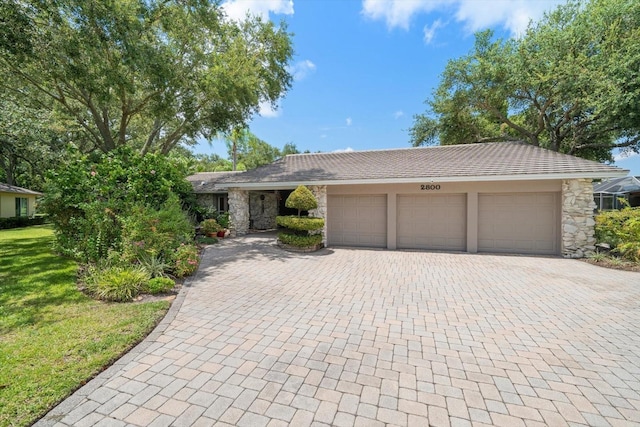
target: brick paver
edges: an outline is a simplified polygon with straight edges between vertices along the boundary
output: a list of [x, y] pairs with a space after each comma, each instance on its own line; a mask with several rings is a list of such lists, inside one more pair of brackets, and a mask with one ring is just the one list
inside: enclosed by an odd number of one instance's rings
[[246, 426], [309, 425], [425, 425], [442, 426], [492, 425], [632, 425], [640, 422], [640, 274], [602, 269], [579, 261], [554, 258], [412, 252], [333, 248], [310, 254], [291, 254], [274, 247], [272, 235], [265, 234], [227, 240], [206, 250], [199, 272], [183, 289], [166, 320], [141, 345], [49, 413], [36, 426], [109, 425], [235, 425]]

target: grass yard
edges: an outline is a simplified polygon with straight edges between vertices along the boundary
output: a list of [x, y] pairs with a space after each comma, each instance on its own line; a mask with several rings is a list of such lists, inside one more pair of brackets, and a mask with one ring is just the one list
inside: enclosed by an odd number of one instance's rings
[[29, 426], [54, 405], [98, 373], [148, 334], [167, 311], [169, 303], [165, 301], [144, 303], [108, 304], [92, 300], [76, 289], [76, 263], [52, 254], [53, 231], [48, 225], [27, 228], [0, 231], [0, 426]]

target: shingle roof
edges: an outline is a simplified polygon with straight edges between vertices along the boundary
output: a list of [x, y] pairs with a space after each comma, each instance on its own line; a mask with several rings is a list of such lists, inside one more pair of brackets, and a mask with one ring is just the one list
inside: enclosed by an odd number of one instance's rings
[[186, 179], [191, 182], [195, 193], [209, 193], [226, 190], [227, 185], [215, 185], [224, 178], [234, 176], [242, 172], [240, 171], [225, 171], [223, 172], [205, 172], [197, 173], [187, 177]]
[[224, 178], [218, 181], [232, 188], [236, 184], [241, 187], [259, 183], [263, 185], [282, 183], [323, 183], [340, 184], [355, 183], [410, 182], [420, 180], [459, 181], [474, 180], [511, 179], [605, 178], [626, 175], [627, 170], [551, 151], [520, 142], [504, 142], [380, 150], [288, 155], [283, 159], [250, 171]]
[[24, 188], [11, 185], [4, 183], [0, 183], [0, 192], [15, 193], [19, 194], [34, 195], [42, 195], [42, 193]]
[[628, 176], [620, 178], [616, 178], [603, 181], [594, 185], [594, 193], [607, 193], [616, 194], [634, 192], [640, 191], [640, 177]]

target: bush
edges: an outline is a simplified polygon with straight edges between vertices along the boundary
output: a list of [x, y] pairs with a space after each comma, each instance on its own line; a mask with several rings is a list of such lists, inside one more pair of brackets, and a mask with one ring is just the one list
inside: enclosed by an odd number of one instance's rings
[[614, 251], [618, 253], [625, 258], [635, 262], [640, 262], [640, 208], [634, 208], [626, 207], [625, 209], [602, 212], [596, 216], [595, 234], [598, 243], [606, 243], [610, 245]]
[[106, 301], [112, 301], [119, 302], [130, 301], [138, 295], [150, 279], [149, 275], [141, 268], [137, 267], [132, 267], [112, 266], [103, 268], [92, 266], [84, 277], [86, 289], [90, 294], [99, 299]]
[[297, 247], [311, 247], [320, 244], [322, 241], [322, 235], [318, 234], [310, 235], [297, 235], [285, 233], [279, 233], [278, 236], [279, 239], [282, 243]]
[[140, 206], [154, 210], [165, 209], [170, 198], [178, 209], [196, 204], [191, 184], [185, 178], [186, 168], [164, 156], [155, 154], [141, 155], [129, 148], [121, 147], [108, 153], [83, 155], [75, 151], [68, 151], [64, 165], [48, 173], [44, 195], [40, 206], [48, 213], [56, 231], [58, 250], [81, 261], [96, 261], [104, 257], [109, 250], [121, 250], [122, 228], [122, 218], [129, 218]]
[[154, 257], [161, 259], [170, 264], [173, 263], [176, 249], [182, 244], [193, 241], [194, 229], [185, 213], [181, 208], [177, 196], [170, 196], [159, 211], [149, 206], [134, 206], [127, 214], [122, 216], [122, 250], [123, 258], [129, 262], [135, 262], [142, 263], [147, 259]]
[[314, 195], [307, 187], [303, 185], [299, 185], [289, 196], [286, 201], [285, 204], [286, 207], [298, 210], [298, 216], [300, 216], [301, 211], [308, 211], [317, 208], [317, 201]]
[[229, 229], [230, 223], [230, 216], [229, 212], [224, 212], [217, 215], [217, 221], [222, 228], [225, 229]]
[[37, 225], [41, 225], [45, 223], [46, 218], [42, 216], [32, 217], [34, 218], [24, 217], [20, 217], [0, 218], [0, 229], [8, 229], [25, 227]]
[[277, 216], [276, 219], [277, 224], [283, 227], [287, 228], [291, 230], [302, 231], [309, 231], [316, 230], [320, 229], [324, 227], [324, 219], [320, 218], [310, 217], [286, 216]]
[[171, 291], [175, 287], [175, 283], [172, 279], [164, 277], [157, 277], [149, 280], [145, 288], [145, 291], [153, 295], [164, 293]]
[[138, 260], [139, 265], [143, 269], [148, 273], [150, 277], [155, 278], [160, 278], [165, 277], [166, 273], [165, 272], [171, 267], [163, 259], [153, 254], [146, 256], [141, 256]]
[[197, 270], [199, 261], [198, 254], [198, 250], [196, 246], [190, 244], [188, 245], [182, 244], [175, 250], [175, 262], [173, 272], [177, 277], [182, 277], [191, 275]]
[[217, 233], [217, 232], [222, 230], [223, 228], [217, 221], [216, 219], [208, 219], [204, 220], [201, 224], [201, 227], [202, 231], [206, 234], [212, 234]]
[[218, 243], [218, 239], [214, 237], [202, 236], [198, 236], [196, 240], [197, 243], [206, 245]]

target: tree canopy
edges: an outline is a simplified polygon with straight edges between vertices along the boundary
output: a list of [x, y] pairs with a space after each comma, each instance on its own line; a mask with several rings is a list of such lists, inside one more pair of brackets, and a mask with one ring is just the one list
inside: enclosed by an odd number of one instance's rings
[[525, 34], [517, 39], [495, 39], [491, 31], [477, 32], [475, 46], [468, 55], [450, 60], [447, 64], [438, 87], [427, 101], [428, 113], [416, 115], [410, 133], [411, 143], [415, 146], [439, 143], [444, 145], [476, 142], [522, 140], [534, 145], [599, 161], [611, 160], [612, 148], [640, 150], [640, 2], [633, 0], [591, 0], [587, 1], [571, 1], [544, 16], [539, 22], [531, 24]]
[[86, 152], [95, 149], [108, 152], [125, 145], [139, 149], [141, 153], [154, 152], [166, 153], [180, 143], [194, 142], [199, 137], [209, 138], [243, 124], [256, 112], [261, 102], [275, 103], [290, 87], [292, 79], [286, 67], [293, 54], [291, 37], [284, 24], [275, 25], [252, 16], [241, 22], [228, 20], [216, 0], [120, 0], [100, 1], [66, 0], [47, 2], [35, 0], [7, 0], [0, 3], [0, 72], [2, 91], [14, 93], [16, 98], [39, 102], [43, 107], [53, 105], [56, 116], [73, 121], [83, 136], [82, 147]]

